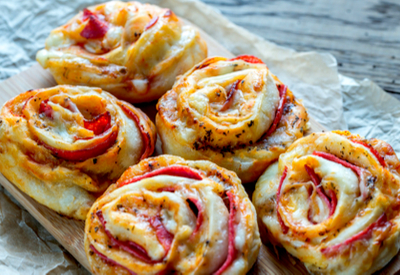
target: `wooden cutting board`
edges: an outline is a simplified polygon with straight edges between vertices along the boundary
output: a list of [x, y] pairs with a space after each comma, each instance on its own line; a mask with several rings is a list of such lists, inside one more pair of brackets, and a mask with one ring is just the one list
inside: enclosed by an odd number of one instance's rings
[[[86, 269], [91, 270], [84, 251], [83, 239], [84, 237], [84, 222], [71, 219], [61, 216], [52, 210], [38, 203], [22, 192], [2, 175], [0, 173], [0, 183], [19, 203], [25, 207], [27, 211], [43, 225]], [[44, 70], [38, 63], [30, 68], [0, 83], [0, 106], [10, 99], [21, 93], [31, 89], [44, 88], [50, 87], [57, 84], [49, 72]], [[250, 270], [249, 274], [307, 274], [305, 267], [296, 259], [290, 256], [282, 249], [278, 249], [279, 256], [271, 245], [262, 245], [257, 261], [253, 268]], [[207, 41], [209, 52], [209, 56], [224, 56], [229, 58], [235, 56], [203, 31], [199, 29], [202, 36]], [[398, 254], [382, 272], [382, 274], [393, 274], [400, 269], [400, 259]], [[136, 105], [146, 112], [154, 122], [156, 111], [155, 106], [156, 102], [151, 103]], [[311, 117], [310, 119], [311, 129], [306, 133], [319, 132], [325, 129]], [[158, 140], [155, 154], [162, 154], [159, 138]], [[254, 189], [254, 185], [247, 185], [246, 188], [251, 198], [251, 194]], [[185, 20], [187, 24], [192, 24]]]

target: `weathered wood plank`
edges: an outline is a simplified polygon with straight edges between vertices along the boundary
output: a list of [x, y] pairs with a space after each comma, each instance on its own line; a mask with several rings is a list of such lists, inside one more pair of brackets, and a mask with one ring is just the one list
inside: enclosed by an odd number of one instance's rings
[[337, 59], [340, 73], [360, 80], [365, 78], [369, 78], [388, 91], [400, 93], [400, 0], [360, 0], [356, 1], [340, 0], [333, 1], [295, 0], [202, 0], [206, 3], [220, 10], [230, 20], [246, 29], [280, 45], [289, 47], [301, 51], [308, 51], [313, 50], [332, 53]]

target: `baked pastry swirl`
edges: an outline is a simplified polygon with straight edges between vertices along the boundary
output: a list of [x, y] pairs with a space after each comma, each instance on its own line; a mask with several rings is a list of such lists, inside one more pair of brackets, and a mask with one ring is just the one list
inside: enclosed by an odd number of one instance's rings
[[163, 153], [178, 155], [188, 159], [206, 159], [235, 172], [244, 183], [255, 181], [271, 162], [275, 161], [295, 140], [301, 137], [306, 129], [308, 119], [306, 111], [302, 104], [295, 98], [290, 90], [273, 75], [261, 60], [253, 56], [240, 56], [233, 59], [229, 59], [221, 57], [208, 58], [190, 70], [176, 82], [172, 90], [168, 91], [159, 101], [157, 107], [156, 125], [162, 141]]
[[66, 24], [52, 31], [46, 41], [45, 49], [38, 52], [36, 58], [43, 68], [49, 68], [58, 84], [68, 84], [100, 87], [119, 98], [133, 103], [144, 102], [155, 100], [171, 88], [177, 76], [184, 73], [207, 56], [207, 46], [200, 36], [197, 30], [190, 26], [183, 25], [182, 21], [170, 10], [147, 4], [142, 4], [138, 2], [127, 2], [113, 1], [85, 9], [73, 18]]
[[298, 140], [285, 153], [280, 156], [279, 161], [269, 167], [258, 181], [253, 196], [253, 202], [257, 211], [261, 234], [264, 240], [269, 240], [274, 244], [282, 245], [288, 252], [302, 261], [311, 273], [320, 274], [370, 274], [382, 268], [399, 252], [400, 177], [399, 179], [400, 163], [391, 146], [385, 142], [377, 139], [366, 139], [348, 132], [328, 132], [326, 133], [316, 133]]
[[19, 95], [6, 103], [1, 110], [0, 123], [0, 172], [24, 192], [40, 203], [64, 215], [83, 220], [99, 193], [103, 192], [111, 183], [116, 181], [128, 167], [151, 155], [154, 150], [156, 135], [155, 126], [144, 113], [98, 88], [63, 86], [57, 86], [52, 88], [33, 90]]
[[128, 169], [115, 185], [111, 185], [107, 191], [94, 203], [86, 220], [85, 233], [85, 249], [93, 274], [244, 274], [249, 270], [256, 260], [261, 243], [254, 208], [243, 187], [235, 174], [207, 161], [188, 161], [176, 156], [163, 155], [147, 159]]

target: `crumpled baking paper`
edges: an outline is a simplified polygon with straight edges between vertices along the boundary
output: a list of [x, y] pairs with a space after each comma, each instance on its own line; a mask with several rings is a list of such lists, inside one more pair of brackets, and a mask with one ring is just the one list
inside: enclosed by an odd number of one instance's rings
[[0, 274], [84, 274], [86, 271], [72, 257], [26, 210], [21, 207], [7, 195], [1, 186], [0, 199]]
[[[300, 53], [267, 41], [230, 22], [218, 11], [197, 0], [150, 0], [147, 2], [169, 8], [180, 16], [189, 20], [205, 31], [234, 54], [253, 54], [263, 59], [274, 74], [290, 87], [298, 98], [302, 98], [311, 116], [313, 117], [329, 130], [346, 129], [367, 137], [375, 137], [389, 142], [398, 154], [400, 151], [400, 114], [399, 101], [386, 93], [370, 80], [358, 81], [338, 74], [336, 59], [328, 53], [304, 52]], [[0, 187], [0, 274], [88, 274], [38, 222]], [[85, 7], [103, 2], [86, 0], [26, 0], [22, 1], [0, 1], [0, 70], [0, 79], [5, 79], [35, 64], [35, 53], [44, 46], [44, 40], [52, 29], [63, 24]]]

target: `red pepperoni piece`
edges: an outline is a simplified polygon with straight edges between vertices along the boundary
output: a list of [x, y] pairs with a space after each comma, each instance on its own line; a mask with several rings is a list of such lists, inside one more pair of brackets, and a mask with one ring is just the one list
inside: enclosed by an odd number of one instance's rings
[[184, 177], [197, 180], [202, 180], [203, 178], [201, 174], [197, 171], [189, 167], [185, 166], [175, 165], [165, 167], [146, 173], [146, 174], [134, 177], [121, 183], [120, 183], [118, 187], [121, 187], [132, 183], [137, 182], [143, 179], [152, 177], [160, 175], [168, 175], [173, 176]]
[[276, 208], [278, 221], [281, 227], [284, 234], [286, 234], [287, 233], [289, 229], [284, 223], [280, 215], [279, 210], [279, 206], [281, 191], [283, 183], [287, 175], [287, 167], [285, 166], [278, 188], [276, 196]]
[[151, 141], [151, 139], [149, 133], [145, 131], [144, 126], [142, 125], [140, 120], [138, 116], [128, 107], [123, 104], [120, 104], [121, 108], [135, 121], [141, 132], [142, 137], [144, 141], [145, 147], [146, 148], [144, 152], [141, 157], [141, 160], [146, 158], [151, 155], [153, 151], [153, 147]]
[[188, 200], [192, 202], [196, 207], [198, 212], [197, 213], [197, 220], [195, 229], [192, 234], [193, 235], [197, 233], [202, 224], [204, 218], [203, 215], [203, 210], [202, 205], [199, 199], [193, 198], [188, 198]]
[[128, 271], [130, 275], [137, 275], [136, 273], [130, 270], [124, 266], [113, 260], [108, 258], [108, 257], [99, 252], [93, 245], [90, 245], [90, 249], [96, 254], [105, 262], [109, 264], [114, 266], [118, 266], [123, 268], [127, 270]]
[[53, 111], [52, 107], [48, 104], [49, 99], [45, 100], [40, 103], [39, 111], [39, 114], [43, 114], [49, 118], [53, 119]]
[[228, 249], [228, 255], [225, 262], [224, 263], [214, 274], [215, 275], [219, 275], [223, 273], [232, 263], [234, 260], [236, 252], [235, 245], [235, 219], [237, 208], [234, 201], [234, 195], [230, 192], [226, 193], [229, 199], [230, 205], [229, 221], [228, 230], [228, 244], [229, 242]]
[[88, 9], [86, 8], [84, 8], [83, 13], [83, 21], [84, 21], [88, 20], [90, 16], [95, 16], [95, 14]]
[[331, 202], [331, 206], [329, 215], [331, 216], [335, 212], [337, 204], [337, 200], [336, 193], [332, 190], [330, 189], [326, 192], [328, 192], [328, 196], [330, 197]]
[[152, 19], [151, 20], [145, 27], [145, 31], [149, 29], [156, 24], [159, 18], [157, 15], [156, 17], [155, 17]]
[[228, 92], [226, 100], [224, 104], [220, 110], [220, 111], [224, 111], [228, 109], [229, 109], [233, 102], [234, 95], [238, 88], [238, 86], [241, 81], [242, 80], [236, 80], [231, 86]]
[[264, 62], [260, 59], [259, 58], [252, 55], [240, 55], [236, 57], [229, 60], [230, 61], [238, 60], [242, 60], [249, 63], [258, 64], [264, 64]]
[[334, 191], [329, 189], [330, 198], [329, 200], [323, 189], [321, 185], [321, 181], [317, 174], [316, 174], [314, 170], [307, 165], [305, 165], [305, 168], [311, 179], [311, 180], [316, 188], [318, 194], [324, 201], [327, 206], [328, 204], [329, 212], [329, 216], [333, 215], [334, 211], [335, 213], [337, 199]]
[[387, 221], [387, 217], [385, 213], [383, 213], [377, 220], [362, 231], [339, 244], [329, 247], [325, 248], [321, 250], [322, 253], [328, 255], [333, 255], [337, 253], [342, 249], [347, 246], [348, 246], [357, 241], [363, 240], [371, 238], [373, 230], [384, 226], [391, 223]]
[[95, 117], [94, 119], [90, 120], [85, 120], [84, 123], [84, 127], [89, 130], [93, 131], [94, 135], [99, 135], [111, 128], [111, 116], [109, 112], [108, 111], [104, 113]]
[[387, 166], [385, 161], [384, 159], [374, 147], [366, 142], [358, 140], [353, 140], [353, 142], [359, 144], [363, 145], [363, 146], [368, 148], [371, 152], [378, 160], [380, 164], [384, 167], [386, 167]]
[[88, 148], [72, 151], [55, 148], [51, 146], [44, 143], [43, 144], [44, 147], [52, 151], [55, 156], [62, 159], [70, 161], [83, 161], [100, 155], [107, 151], [115, 142], [118, 135], [118, 131], [114, 131], [109, 134], [105, 135], [101, 138], [95, 144]]
[[358, 176], [360, 178], [361, 178], [362, 170], [358, 167], [337, 157], [335, 155], [323, 152], [317, 151], [316, 151], [312, 153], [314, 154], [312, 155], [318, 156], [337, 163], [343, 165], [344, 167], [352, 169]]
[[96, 212], [96, 214], [99, 220], [102, 225], [105, 232], [107, 236], [110, 240], [112, 245], [125, 251], [129, 253], [135, 257], [136, 258], [146, 263], [156, 263], [150, 257], [145, 249], [139, 245], [131, 241], [121, 241], [116, 239], [106, 227], [106, 221], [105, 221], [101, 210], [100, 210]]
[[105, 22], [99, 19], [97, 15], [90, 11], [86, 9], [84, 9], [83, 18], [84, 21], [89, 20], [84, 28], [81, 32], [80, 35], [85, 38], [88, 39], [96, 39], [103, 38], [107, 32], [108, 30], [108, 24]]
[[279, 85], [277, 86], [279, 91], [280, 97], [279, 105], [275, 115], [274, 121], [273, 122], [266, 134], [266, 136], [270, 136], [276, 129], [282, 117], [284, 108], [286, 102], [287, 86], [285, 85]]
[[175, 188], [173, 187], [165, 187], [157, 189], [158, 192], [173, 192], [171, 193], [175, 192]]
[[167, 254], [171, 247], [173, 240], [174, 236], [169, 232], [166, 229], [160, 217], [156, 216], [157, 217], [151, 217], [149, 220], [151, 226], [155, 229], [157, 238], [158, 240], [164, 248], [166, 254]]

